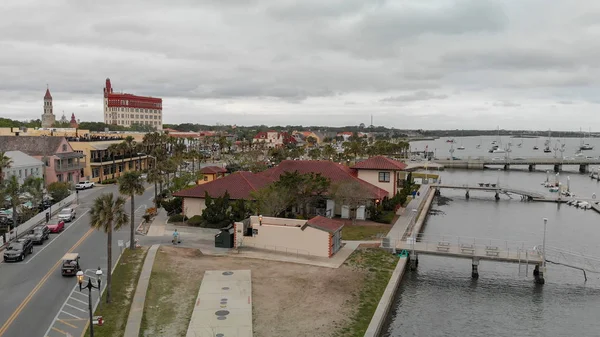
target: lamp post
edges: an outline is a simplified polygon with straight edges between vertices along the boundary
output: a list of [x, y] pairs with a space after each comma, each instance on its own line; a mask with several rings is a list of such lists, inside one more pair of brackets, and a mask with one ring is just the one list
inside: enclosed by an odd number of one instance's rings
[[261, 215], [260, 214], [258, 220], [259, 218], [259, 226], [263, 226], [262, 225], [263, 216]]
[[89, 315], [90, 323], [89, 321], [90, 331], [90, 337], [94, 337], [93, 326], [93, 319], [92, 296], [92, 289], [96, 289], [101, 290], [101, 277], [103, 273], [99, 266], [96, 272], [97, 286], [93, 284], [91, 279], [88, 279], [88, 283], [84, 286], [83, 285], [84, 279], [84, 275], [83, 271], [79, 270], [76, 275], [79, 286], [80, 292], [83, 289], [88, 289], [88, 301]]
[[543, 218], [544, 225], [543, 240], [543, 252], [542, 250], [543, 258], [542, 264], [543, 270], [543, 275], [545, 275], [546, 269], [546, 230], [548, 218]]

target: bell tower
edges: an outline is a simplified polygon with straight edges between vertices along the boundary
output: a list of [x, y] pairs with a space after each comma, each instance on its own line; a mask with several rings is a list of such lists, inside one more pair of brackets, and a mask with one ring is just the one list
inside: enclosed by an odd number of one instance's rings
[[53, 100], [48, 87], [47, 88], [44, 98], [43, 114], [41, 119], [42, 121], [42, 128], [51, 128], [52, 126], [55, 122], [55, 117], [53, 113]]

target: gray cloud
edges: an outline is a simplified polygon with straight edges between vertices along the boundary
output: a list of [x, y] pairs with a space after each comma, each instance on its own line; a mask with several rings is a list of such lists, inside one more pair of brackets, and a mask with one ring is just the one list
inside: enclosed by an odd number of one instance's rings
[[380, 101], [385, 102], [411, 102], [416, 101], [437, 100], [444, 99], [448, 98], [448, 95], [442, 94], [436, 94], [426, 91], [418, 91], [413, 93], [384, 98]]
[[[55, 99], [55, 111], [75, 112], [81, 120], [101, 120], [102, 90], [105, 77], [111, 77], [116, 90], [164, 98], [165, 122], [198, 122], [207, 123], [232, 121], [238, 124], [311, 124], [316, 118], [321, 124], [358, 123], [371, 113], [386, 117], [387, 123], [407, 123], [396, 118], [398, 105], [402, 105], [403, 114], [414, 117], [414, 127], [421, 128], [425, 115], [436, 114], [435, 120], [426, 120], [428, 127], [444, 127], [448, 123], [487, 123], [486, 116], [492, 116], [497, 123], [509, 129], [518, 110], [519, 126], [530, 116], [535, 122], [546, 108], [556, 103], [555, 111], [575, 117], [593, 113], [600, 84], [600, 42], [597, 38], [600, 3], [581, 0], [566, 2], [535, 0], [516, 2], [493, 0], [427, 1], [357, 0], [305, 1], [283, 0], [159, 0], [53, 1], [6, 1], [0, 12], [0, 72], [0, 116], [15, 118], [39, 118], [45, 87], [48, 83]], [[545, 122], [559, 121], [560, 117], [546, 116]]]

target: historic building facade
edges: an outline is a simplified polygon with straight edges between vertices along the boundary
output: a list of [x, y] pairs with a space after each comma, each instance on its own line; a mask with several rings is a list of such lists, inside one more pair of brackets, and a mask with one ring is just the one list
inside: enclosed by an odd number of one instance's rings
[[104, 90], [104, 120], [106, 124], [118, 125], [128, 127], [134, 124], [145, 125], [150, 125], [158, 130], [162, 130], [162, 98], [139, 96], [126, 93], [114, 93], [110, 79], [107, 77]]

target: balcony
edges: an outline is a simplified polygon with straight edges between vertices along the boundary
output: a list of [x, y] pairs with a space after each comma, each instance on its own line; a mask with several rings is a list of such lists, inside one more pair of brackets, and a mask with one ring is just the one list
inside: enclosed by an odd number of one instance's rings
[[[147, 155], [143, 154], [145, 155], [122, 156], [116, 155], [114, 157], [114, 161], [115, 163], [119, 163], [123, 161], [126, 163], [132, 160], [136, 160], [143, 159], [147, 158]], [[90, 161], [91, 164], [112, 164], [113, 162], [113, 158], [111, 157], [105, 157], [101, 158], [91, 158]]]
[[85, 162], [75, 163], [69, 164], [56, 162], [54, 168], [55, 172], [59, 173], [78, 170], [85, 168]]

